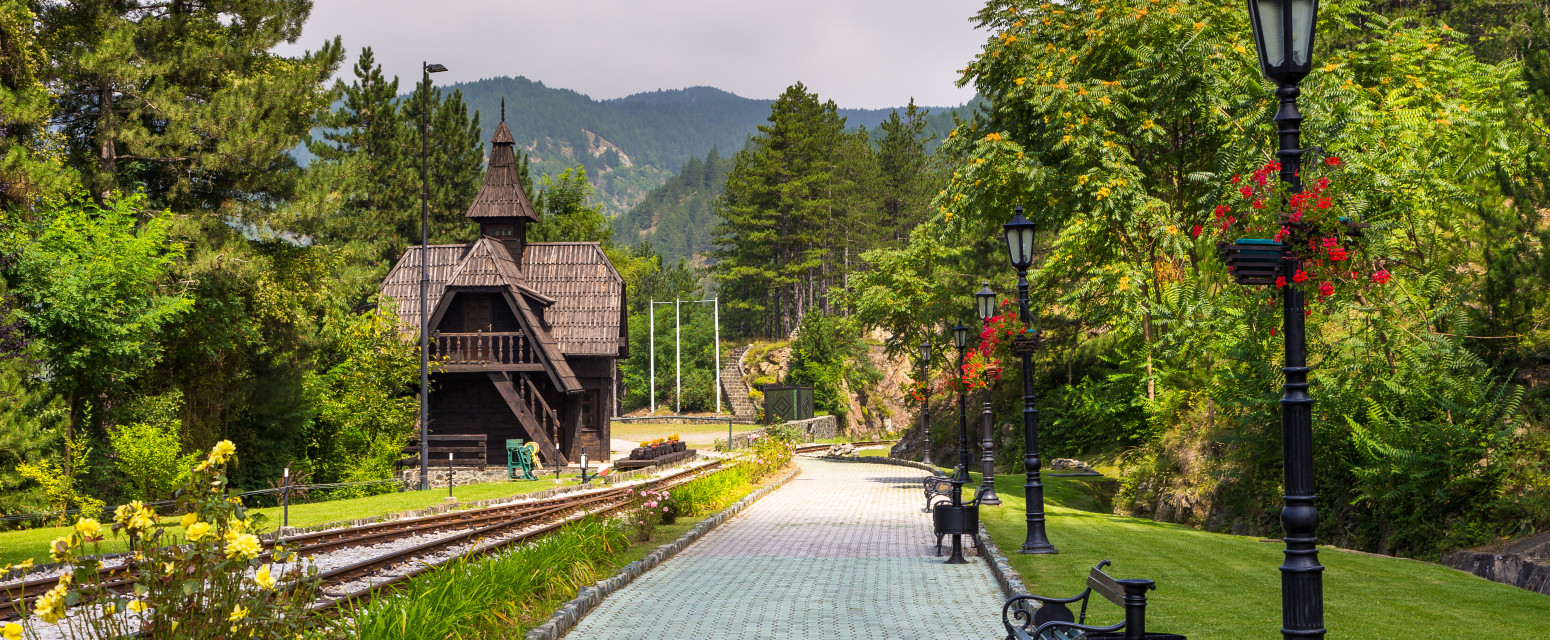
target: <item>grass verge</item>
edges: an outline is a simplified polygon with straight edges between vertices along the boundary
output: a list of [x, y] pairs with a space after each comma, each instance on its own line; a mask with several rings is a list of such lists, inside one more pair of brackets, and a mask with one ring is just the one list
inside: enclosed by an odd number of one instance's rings
[[[1250, 537], [1209, 533], [1182, 526], [1111, 515], [1103, 507], [1102, 478], [1046, 478], [1047, 531], [1059, 555], [1031, 556], [1017, 554], [1026, 534], [1021, 474], [996, 477], [997, 492], [1005, 504], [981, 509], [981, 520], [1030, 590], [1041, 595], [1068, 596], [1081, 592], [1087, 571], [1103, 558], [1115, 562], [1108, 572], [1118, 578], [1148, 578], [1158, 582], [1148, 602], [1148, 630], [1182, 634], [1193, 640], [1279, 640], [1281, 602], [1279, 573], [1283, 544]], [[1334, 638], [1540, 639], [1550, 618], [1550, 598], [1439, 566], [1406, 559], [1374, 556], [1322, 547], [1326, 627]], [[1097, 625], [1120, 622], [1120, 609], [1102, 601], [1094, 604]]]

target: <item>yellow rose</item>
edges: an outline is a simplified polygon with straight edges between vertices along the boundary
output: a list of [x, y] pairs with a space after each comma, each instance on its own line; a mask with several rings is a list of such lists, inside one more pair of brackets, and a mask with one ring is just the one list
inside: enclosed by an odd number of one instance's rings
[[0, 631], [0, 636], [7, 640], [20, 640], [23, 636], [24, 629], [19, 623], [8, 623], [4, 626], [3, 631]]
[[210, 532], [211, 528], [209, 524], [204, 522], [196, 522], [187, 528], [186, 535], [189, 541], [194, 542], [199, 542], [206, 538]]
[[62, 579], [57, 586], [43, 595], [34, 603], [34, 613], [44, 622], [48, 624], [55, 624], [65, 617], [66, 613], [65, 597], [68, 589], [68, 581]]
[[230, 440], [222, 440], [215, 445], [210, 454], [208, 459], [213, 464], [225, 464], [235, 452], [235, 446]]
[[262, 551], [257, 537], [251, 534], [243, 534], [238, 536], [226, 545], [225, 550], [226, 558], [233, 559], [240, 557], [245, 560], [254, 558]]
[[183, 515], [181, 521], [181, 525], [185, 530], [195, 523], [199, 521], [198, 514], [193, 512]]
[[139, 613], [148, 609], [148, 605], [144, 601], [138, 600], [133, 600], [128, 603], [127, 608], [132, 612]]
[[100, 523], [93, 519], [89, 518], [80, 518], [75, 525], [75, 529], [83, 538], [88, 539], [99, 537], [101, 529]]
[[228, 621], [235, 622], [244, 619], [248, 614], [248, 610], [239, 604], [228, 617]]
[[68, 554], [74, 545], [74, 535], [56, 537], [50, 544], [50, 550], [52, 558], [56, 561], [64, 561]]
[[276, 583], [275, 578], [271, 575], [270, 564], [265, 564], [255, 573], [254, 582], [263, 589], [268, 590], [273, 589]]

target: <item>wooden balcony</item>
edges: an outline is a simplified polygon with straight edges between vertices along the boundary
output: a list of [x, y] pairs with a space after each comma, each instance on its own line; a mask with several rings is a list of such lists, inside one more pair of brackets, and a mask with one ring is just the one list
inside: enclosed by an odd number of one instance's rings
[[430, 358], [441, 364], [441, 370], [453, 372], [484, 371], [541, 371], [543, 367], [532, 343], [525, 334], [518, 332], [478, 332], [474, 333], [433, 333], [430, 348]]

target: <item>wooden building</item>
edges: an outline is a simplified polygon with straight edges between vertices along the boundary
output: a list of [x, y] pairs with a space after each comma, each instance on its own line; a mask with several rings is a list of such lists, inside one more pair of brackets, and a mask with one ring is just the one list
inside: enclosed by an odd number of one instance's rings
[[543, 464], [570, 464], [585, 450], [590, 460], [605, 461], [609, 458], [610, 422], [619, 392], [617, 360], [628, 356], [625, 282], [597, 243], [528, 243], [527, 228], [541, 218], [521, 186], [510, 130], [503, 120], [495, 130], [485, 181], [466, 215], [479, 223], [481, 238], [469, 244], [411, 246], [386, 277], [380, 291], [397, 301], [397, 310], [406, 332], [418, 339], [422, 259], [429, 264], [430, 357], [438, 364], [432, 372], [429, 409], [432, 440], [438, 435], [486, 435], [486, 458], [491, 465], [506, 464], [505, 440], [515, 438], [537, 442]]

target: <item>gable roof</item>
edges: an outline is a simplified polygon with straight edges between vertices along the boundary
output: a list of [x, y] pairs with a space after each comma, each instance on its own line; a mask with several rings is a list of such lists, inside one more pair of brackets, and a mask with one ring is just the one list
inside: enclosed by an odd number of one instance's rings
[[545, 314], [562, 352], [570, 355], [617, 356], [626, 349], [627, 325], [624, 320], [625, 288], [623, 279], [608, 259], [598, 243], [569, 242], [565, 243], [529, 243], [523, 254], [521, 270], [529, 287], [557, 301]]
[[517, 164], [513, 148], [515, 140], [503, 119], [498, 126], [491, 140], [492, 146], [487, 169], [482, 186], [465, 216], [472, 219], [493, 218], [519, 218], [535, 222], [539, 221], [538, 213], [524, 191], [520, 178], [520, 168]]
[[[545, 328], [533, 308], [534, 302], [547, 308], [560, 302], [535, 290], [522, 282], [522, 273], [502, 243], [490, 238], [482, 238], [467, 245], [434, 245], [425, 248], [424, 254], [428, 256], [429, 275], [427, 306], [433, 322], [451, 300], [445, 295], [449, 287], [503, 290], [531, 339], [538, 347], [557, 387], [566, 392], [580, 391], [581, 387], [553, 333]], [[397, 302], [401, 328], [407, 335], [418, 336], [421, 319], [419, 308], [421, 247], [411, 245], [385, 279], [380, 291]]]

